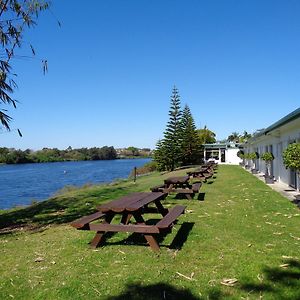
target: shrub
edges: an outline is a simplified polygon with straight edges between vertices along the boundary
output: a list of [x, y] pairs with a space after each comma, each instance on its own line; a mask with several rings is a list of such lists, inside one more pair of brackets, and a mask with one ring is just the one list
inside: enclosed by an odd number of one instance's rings
[[237, 156], [242, 159], [243, 157], [244, 159], [244, 151], [240, 150], [237, 152]]
[[[151, 161], [147, 163], [141, 167], [137, 168], [137, 175], [141, 175], [146, 174], [153, 172], [157, 170], [157, 162], [155, 161]], [[134, 175], [134, 170], [132, 170], [129, 176], [129, 177], [133, 177]]]
[[248, 158], [252, 160], [258, 159], [259, 158], [259, 154], [256, 152], [252, 152], [248, 154], [250, 156]]
[[270, 162], [275, 159], [274, 158], [274, 157], [272, 153], [270, 152], [266, 152], [261, 155], [261, 159], [265, 161], [266, 162]]
[[274, 160], [274, 157], [272, 153], [270, 152], [266, 152], [261, 155], [261, 159], [265, 161], [266, 163], [266, 173], [265, 175], [270, 177], [271, 172], [270, 168], [271, 164], [271, 161]]
[[283, 162], [286, 167], [292, 169], [297, 170], [299, 173], [300, 169], [300, 143], [292, 143], [294, 144], [290, 144], [283, 152]]

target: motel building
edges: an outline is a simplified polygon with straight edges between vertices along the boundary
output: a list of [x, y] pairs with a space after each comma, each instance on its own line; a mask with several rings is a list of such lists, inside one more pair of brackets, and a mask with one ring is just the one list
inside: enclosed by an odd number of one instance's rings
[[[294, 170], [286, 169], [283, 163], [282, 153], [290, 143], [300, 142], [300, 108], [299, 108], [287, 115], [268, 127], [255, 133], [252, 138], [248, 140], [246, 144], [244, 144], [244, 153], [258, 152], [259, 156], [265, 152], [270, 152], [273, 154], [274, 158], [271, 165], [271, 174], [276, 181], [285, 185], [299, 190], [300, 186], [299, 178]], [[264, 174], [266, 173], [266, 166], [264, 161], [257, 158], [255, 166], [259, 173]]]
[[240, 145], [242, 144], [229, 142], [227, 143], [220, 143], [208, 144], [204, 144], [204, 161], [206, 162], [210, 160], [214, 160], [216, 163], [221, 164], [227, 164], [238, 165], [238, 164], [243, 161], [237, 156], [237, 152], [241, 149], [244, 148]]

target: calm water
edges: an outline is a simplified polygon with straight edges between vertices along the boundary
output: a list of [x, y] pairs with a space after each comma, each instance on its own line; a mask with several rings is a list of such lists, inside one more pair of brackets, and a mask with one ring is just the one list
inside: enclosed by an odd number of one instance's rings
[[67, 185], [81, 186], [87, 183], [107, 183], [119, 178], [127, 178], [131, 171], [135, 167], [139, 167], [150, 161], [150, 159], [121, 159], [110, 161], [93, 161], [65, 162], [32, 164], [12, 165], [0, 165], [0, 209], [6, 209], [18, 205], [29, 205], [34, 200], [39, 201], [47, 199], [57, 191]]

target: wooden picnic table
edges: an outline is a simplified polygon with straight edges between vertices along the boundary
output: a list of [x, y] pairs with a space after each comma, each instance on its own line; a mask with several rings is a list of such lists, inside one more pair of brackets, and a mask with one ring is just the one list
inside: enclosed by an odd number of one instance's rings
[[171, 193], [175, 193], [185, 195], [187, 199], [191, 200], [195, 193], [198, 193], [201, 186], [200, 182], [194, 184], [190, 184], [189, 180], [190, 178], [187, 174], [186, 176], [172, 177], [170, 177], [164, 180], [164, 184], [151, 188], [152, 192], [158, 192]]
[[[98, 212], [75, 221], [71, 225], [77, 229], [86, 230], [91, 230], [96, 231], [95, 236], [91, 242], [91, 247], [95, 248], [100, 245], [104, 235], [107, 232], [133, 232], [143, 234], [145, 238], [152, 250], [157, 251], [160, 249], [156, 239], [156, 236], [171, 229], [174, 223], [180, 214], [184, 213], [185, 206], [178, 205], [170, 209], [164, 208], [161, 202], [167, 195], [167, 193], [157, 192], [142, 192], [128, 195], [116, 200], [111, 201], [98, 207]], [[153, 213], [153, 209], [149, 208], [148, 205], [153, 203], [155, 204], [155, 211], [161, 215], [163, 218], [154, 225], [147, 225], [143, 217], [145, 213], [149, 212]], [[119, 224], [111, 224], [112, 221], [116, 215], [122, 216]], [[102, 223], [91, 223], [99, 218], [103, 218]], [[132, 217], [135, 219], [136, 223], [129, 223]]]
[[192, 178], [197, 178], [202, 180], [205, 181], [209, 178], [212, 177], [214, 172], [211, 166], [205, 165], [204, 165], [200, 167], [195, 169], [195, 170], [187, 172], [188, 175], [194, 177]]
[[170, 185], [173, 184], [171, 185], [183, 186], [189, 184], [189, 176], [179, 176], [177, 177], [170, 177], [164, 180], [164, 182], [166, 185]]

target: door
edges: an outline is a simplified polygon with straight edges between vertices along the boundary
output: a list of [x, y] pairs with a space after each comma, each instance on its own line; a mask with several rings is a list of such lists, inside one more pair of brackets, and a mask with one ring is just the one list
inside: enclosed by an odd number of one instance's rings
[[226, 159], [225, 156], [225, 149], [221, 149], [221, 162], [225, 163]]
[[297, 187], [297, 175], [296, 171], [291, 169], [290, 172], [290, 186], [296, 189]]
[[[259, 170], [259, 166], [260, 168], [259, 163], [259, 158], [255, 160], [255, 169], [258, 170]], [[259, 155], [259, 149], [257, 148], [255, 148], [255, 153], [256, 151]]]
[[276, 162], [275, 175], [276, 180], [280, 181], [282, 176], [283, 164], [282, 154], [283, 150], [283, 146], [282, 142], [279, 142], [277, 145], [277, 150], [275, 160], [276, 158]]
[[[272, 160], [270, 166], [270, 176], [273, 177], [274, 175], [274, 160]], [[273, 146], [271, 145], [269, 145], [269, 152], [273, 154], [274, 156], [273, 151]]]
[[[289, 185], [294, 188], [296, 189], [297, 187], [297, 174], [295, 170], [294, 169], [290, 169], [290, 183]], [[295, 143], [297, 141], [293, 140], [295, 141], [291, 141], [291, 143]]]

